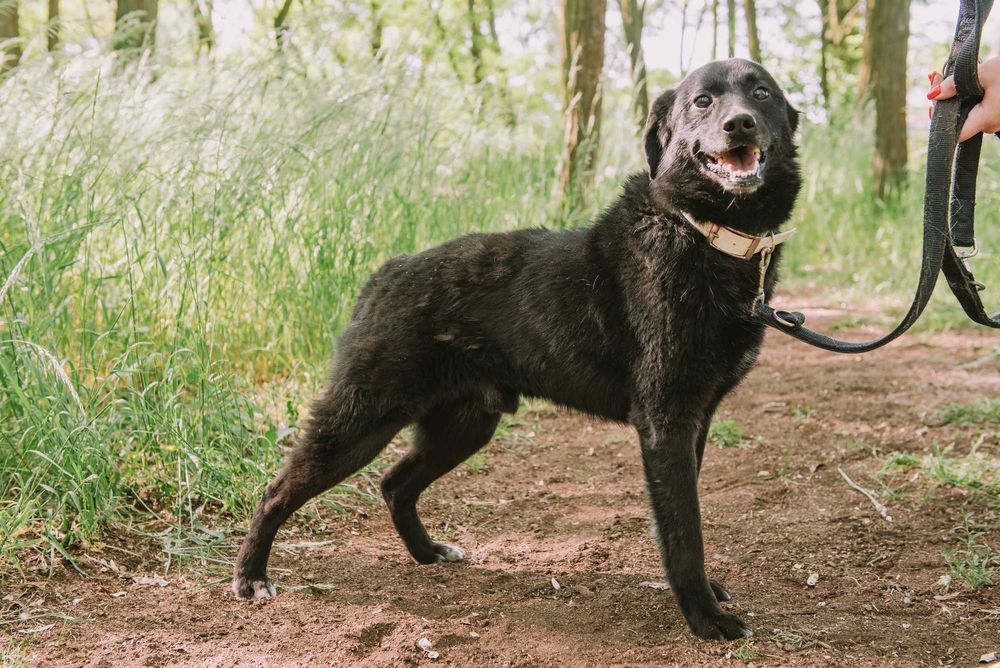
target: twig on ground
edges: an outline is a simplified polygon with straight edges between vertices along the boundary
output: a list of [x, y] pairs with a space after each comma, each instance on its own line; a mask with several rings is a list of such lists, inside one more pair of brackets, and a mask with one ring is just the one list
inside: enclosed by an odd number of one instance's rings
[[875, 493], [862, 487], [856, 483], [846, 474], [842, 468], [838, 467], [838, 472], [852, 488], [863, 494], [872, 504], [882, 518], [888, 522], [892, 522], [892, 518], [886, 506], [879, 501]]

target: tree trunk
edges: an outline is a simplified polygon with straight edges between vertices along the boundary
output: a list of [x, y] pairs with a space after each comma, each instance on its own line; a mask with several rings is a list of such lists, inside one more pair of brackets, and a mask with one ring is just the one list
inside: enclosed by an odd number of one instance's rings
[[871, 70], [872, 66], [873, 34], [873, 23], [876, 0], [866, 0], [865, 7], [865, 28], [863, 36], [863, 53], [858, 75], [858, 104], [863, 104], [867, 101], [871, 94], [872, 74]]
[[748, 44], [751, 59], [759, 64], [763, 62], [757, 26], [757, 19], [756, 4], [755, 0], [743, 0], [744, 10], [747, 27]]
[[680, 73], [682, 77], [686, 75], [686, 70], [684, 64], [684, 50], [685, 38], [687, 27], [687, 12], [690, 0], [682, 0], [681, 11], [680, 40], [679, 38], [679, 59]]
[[383, 19], [383, 13], [382, 0], [371, 0], [370, 5], [372, 20], [372, 32], [370, 40], [370, 46], [372, 55], [376, 60], [381, 61], [383, 56], [382, 51], [382, 41], [384, 24]]
[[284, 0], [284, 1], [278, 12], [275, 16], [273, 23], [275, 33], [276, 45], [277, 51], [280, 53], [284, 51], [285, 43], [287, 36], [288, 29], [287, 22], [293, 0]]
[[10, 70], [18, 64], [21, 54], [19, 28], [18, 0], [0, 0], [0, 46], [0, 73]]
[[718, 60], [718, 41], [719, 19], [718, 11], [719, 7], [719, 0], [711, 0], [712, 26], [711, 56], [712, 60]]
[[480, 23], [475, 4], [475, 0], [468, 0], [467, 5], [468, 10], [467, 13], [470, 31], [470, 54], [473, 65], [473, 79], [474, 83], [479, 89], [485, 101], [485, 91], [482, 86], [485, 78], [485, 67], [483, 57], [483, 52], [484, 40], [481, 29]]
[[438, 38], [438, 42], [444, 45], [449, 63], [458, 81], [464, 84], [466, 80], [466, 76], [462, 68], [458, 53], [451, 41], [446, 27], [438, 11], [433, 5], [429, 3], [433, 21]]
[[642, 47], [642, 37], [645, 3], [640, 4], [635, 0], [619, 0], [619, 4], [630, 61], [630, 72], [633, 85], [633, 106], [635, 119], [640, 131], [645, 127], [649, 104], [645, 62]]
[[61, 34], [60, 17], [60, 9], [59, 0], [48, 0], [48, 18], [46, 31], [47, 39], [47, 51], [52, 52], [57, 50], [59, 46]]
[[869, 68], [870, 83], [875, 102], [876, 120], [874, 174], [875, 192], [881, 198], [903, 183], [906, 175], [907, 147], [905, 105], [906, 101], [906, 66], [909, 31], [910, 0], [874, 0], [871, 23], [868, 27], [868, 32], [878, 36], [871, 41]]
[[736, 4], [735, 0], [727, 0], [728, 39], [728, 57], [731, 58], [735, 57], [736, 35]]
[[565, 211], [573, 211], [582, 204], [584, 188], [594, 165], [599, 139], [602, 101], [601, 84], [603, 66], [606, 0], [560, 0], [560, 42], [562, 98], [565, 115], [564, 145], [559, 182], [561, 201]]
[[820, 58], [819, 73], [821, 94], [823, 99], [823, 106], [828, 118], [831, 109], [829, 83], [829, 71], [828, 60], [830, 49], [830, 37], [832, 30], [828, 13], [827, 8], [835, 5], [836, 0], [818, 0], [821, 16], [820, 33]]
[[507, 72], [502, 60], [502, 53], [496, 26], [496, 18], [493, 0], [485, 0], [486, 15], [490, 38], [487, 44], [494, 55], [494, 66], [497, 72], [498, 87], [503, 106], [503, 117], [507, 127], [516, 127], [517, 117], [510, 99], [508, 84]]
[[215, 36], [213, 20], [213, 0], [192, 0], [192, 7], [198, 38], [197, 52], [200, 54], [203, 49], [206, 53], [210, 53], [214, 47]]
[[158, 7], [158, 0], [116, 0], [115, 31], [112, 41], [112, 49], [117, 50], [133, 51], [147, 48], [152, 51], [155, 47], [155, 37]]

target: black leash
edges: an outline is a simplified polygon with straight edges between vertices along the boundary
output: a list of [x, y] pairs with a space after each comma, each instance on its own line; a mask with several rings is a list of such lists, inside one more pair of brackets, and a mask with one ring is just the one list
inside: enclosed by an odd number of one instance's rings
[[[968, 316], [976, 323], [1000, 329], [1000, 313], [991, 316], [986, 313], [979, 294], [985, 287], [975, 279], [967, 260], [977, 253], [974, 229], [974, 213], [977, 173], [982, 141], [982, 133], [958, 145], [958, 133], [970, 110], [982, 99], [984, 92], [978, 77], [978, 55], [983, 27], [994, 0], [961, 0], [961, 7], [951, 51], [942, 76], [954, 75], [957, 93], [954, 98], [938, 102], [931, 122], [925, 182], [922, 263], [915, 296], [907, 314], [892, 331], [880, 338], [864, 342], [841, 341], [804, 327], [805, 316], [798, 312], [776, 310], [762, 301], [755, 304], [754, 315], [760, 321], [808, 344], [834, 352], [855, 353], [867, 352], [887, 344], [908, 330], [920, 316], [932, 296], [939, 273], [943, 271], [949, 286]], [[951, 218], [949, 223], [949, 192]]]

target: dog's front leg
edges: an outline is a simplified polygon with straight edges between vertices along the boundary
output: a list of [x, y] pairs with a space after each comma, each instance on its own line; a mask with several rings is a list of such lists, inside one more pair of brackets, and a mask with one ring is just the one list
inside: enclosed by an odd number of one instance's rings
[[664, 414], [634, 416], [633, 421], [639, 433], [643, 460], [665, 570], [676, 599], [692, 631], [702, 638], [730, 640], [751, 635], [752, 631], [741, 619], [722, 610], [704, 570], [704, 553], [697, 488], [698, 469], [697, 440], [702, 426], [696, 412], [686, 415], [682, 412], [672, 411]]

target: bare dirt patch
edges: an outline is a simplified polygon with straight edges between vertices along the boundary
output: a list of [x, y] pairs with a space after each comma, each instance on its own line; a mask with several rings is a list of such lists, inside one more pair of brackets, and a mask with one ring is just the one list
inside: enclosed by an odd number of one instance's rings
[[[710, 643], [692, 637], [668, 592], [649, 585], [664, 580], [648, 523], [647, 503], [636, 440], [628, 428], [561, 411], [523, 412], [485, 456], [447, 476], [425, 495], [420, 509], [433, 534], [467, 548], [465, 564], [417, 566], [407, 556], [382, 507], [355, 500], [343, 514], [317, 505], [282, 533], [272, 559], [272, 574], [281, 595], [272, 601], [247, 603], [231, 599], [226, 564], [166, 568], [157, 550], [109, 538], [101, 558], [116, 565], [84, 578], [69, 569], [11, 587], [4, 601], [11, 652], [30, 665], [384, 666], [437, 664], [461, 666], [756, 665], [975, 665], [981, 654], [1000, 650], [1000, 588], [938, 584], [947, 569], [942, 553], [962, 546], [955, 528], [970, 509], [988, 526], [984, 540], [999, 549], [996, 498], [932, 481], [917, 471], [900, 473], [910, 484], [888, 495], [875, 478], [893, 451], [924, 456], [935, 442], [964, 455], [976, 443], [998, 457], [997, 425], [941, 424], [942, 406], [1000, 397], [1000, 359], [996, 336], [956, 333], [914, 337], [863, 357], [836, 356], [770, 334], [761, 364], [720, 411], [741, 428], [745, 440], [737, 447], [709, 447], [700, 481], [708, 571], [735, 594], [729, 605], [757, 629], [751, 642]], [[837, 467], [863, 486], [879, 491], [894, 520], [885, 522], [866, 498], [847, 486]], [[167, 585], [134, 578], [161, 575]]]

